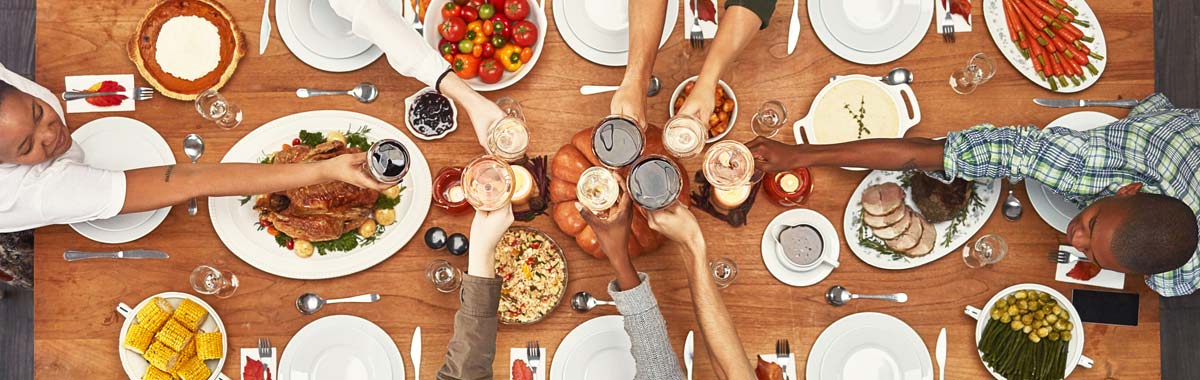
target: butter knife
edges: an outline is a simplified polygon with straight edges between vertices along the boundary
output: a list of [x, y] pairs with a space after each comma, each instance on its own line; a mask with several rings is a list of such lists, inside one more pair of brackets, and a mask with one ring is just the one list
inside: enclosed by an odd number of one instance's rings
[[260, 37], [259, 52], [260, 56], [264, 54], [270, 40], [272, 28], [269, 16], [270, 0], [265, 0], [263, 14], [260, 29]]
[[412, 358], [414, 370], [414, 379], [420, 379], [421, 355], [422, 348], [421, 333], [421, 329], [418, 325], [414, 331], [410, 353], [410, 357]]
[[798, 6], [799, 0], [794, 0], [793, 4], [788, 33], [788, 42], [787, 53], [789, 56], [794, 52], [798, 42], [800, 27], [800, 22], [798, 16]]
[[1036, 104], [1047, 107], [1058, 108], [1098, 107], [1133, 108], [1140, 102], [1136, 99], [1099, 100], [1063, 99], [1036, 98], [1032, 101]]
[[162, 251], [152, 250], [147, 250], [139, 249], [137, 250], [111, 252], [87, 252], [71, 250], [64, 251], [64, 257], [66, 261], [70, 262], [88, 259], [104, 258], [115, 259], [165, 259], [170, 257]]
[[935, 351], [935, 356], [939, 369], [939, 380], [944, 380], [945, 367], [947, 358], [947, 337], [946, 329], [942, 327], [937, 339]]
[[694, 331], [689, 331], [684, 344], [684, 362], [687, 372], [687, 379], [692, 380], [694, 355]]

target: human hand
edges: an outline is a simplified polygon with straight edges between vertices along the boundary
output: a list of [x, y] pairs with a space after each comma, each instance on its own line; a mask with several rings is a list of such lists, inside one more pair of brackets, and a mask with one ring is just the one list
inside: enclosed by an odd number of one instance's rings
[[646, 212], [646, 217], [649, 227], [671, 240], [684, 245], [704, 246], [704, 238], [697, 221], [688, 208], [679, 202], [660, 210]]
[[479, 143], [486, 151], [488, 144], [488, 133], [491, 127], [498, 121], [507, 115], [493, 102], [481, 97], [482, 101], [474, 101], [469, 104], [465, 104], [469, 118], [471, 121]]
[[610, 104], [610, 114], [615, 115], [623, 115], [633, 119], [640, 125], [644, 125], [646, 121], [645, 115], [646, 103], [646, 94], [645, 84], [641, 84], [633, 83], [632, 80], [624, 80], [614, 94]]
[[496, 247], [514, 221], [510, 204], [501, 209], [493, 211], [484, 211], [476, 210], [470, 231], [470, 242], [468, 248], [468, 275], [486, 278], [495, 278], [495, 255]]
[[753, 140], [746, 144], [756, 161], [756, 167], [767, 172], [779, 172], [789, 170], [803, 166], [795, 159], [795, 146], [759, 136]]
[[364, 168], [367, 158], [367, 153], [360, 153], [358, 154], [343, 154], [317, 163], [319, 172], [329, 178], [327, 179], [348, 183], [363, 188], [379, 191], [385, 190], [395, 185], [380, 182], [370, 175]]
[[716, 106], [715, 91], [715, 83], [699, 83], [699, 80], [689, 83], [692, 89], [688, 94], [681, 107], [676, 113], [676, 115], [683, 114], [692, 116], [699, 120], [707, 127], [714, 125], [710, 120], [713, 116], [713, 110]]
[[[618, 202], [603, 215], [597, 215], [576, 202], [576, 206], [585, 222], [590, 226], [595, 234], [601, 249], [611, 261], [628, 261], [628, 241], [630, 236], [631, 203], [626, 191], [622, 190]], [[624, 187], [619, 175], [614, 174], [617, 180]]]

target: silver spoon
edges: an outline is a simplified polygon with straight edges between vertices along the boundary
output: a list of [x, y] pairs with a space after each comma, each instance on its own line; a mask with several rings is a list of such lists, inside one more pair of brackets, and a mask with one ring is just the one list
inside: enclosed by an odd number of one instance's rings
[[372, 293], [351, 297], [326, 300], [315, 294], [311, 293], [305, 293], [298, 298], [296, 302], [296, 306], [299, 311], [306, 315], [314, 314], [327, 304], [344, 303], [371, 303], [380, 301], [380, 295], [376, 293]]
[[571, 304], [573, 309], [579, 312], [586, 312], [591, 310], [598, 305], [611, 305], [615, 306], [615, 302], [598, 300], [589, 293], [585, 291], [580, 291], [573, 296]]
[[907, 84], [911, 83], [914, 79], [913, 73], [905, 68], [895, 68], [880, 79], [885, 83], [891, 85]]
[[377, 98], [379, 91], [373, 84], [367, 83], [362, 83], [347, 91], [335, 91], [314, 89], [300, 88], [296, 90], [296, 96], [300, 98], [307, 98], [316, 96], [333, 95], [349, 95], [353, 97], [358, 101], [362, 103], [371, 103]]
[[[590, 95], [615, 91], [620, 87], [618, 86], [608, 86], [588, 85], [580, 86], [580, 93], [583, 95]], [[651, 75], [646, 94], [648, 97], [652, 97], [658, 94], [661, 90], [661, 80], [656, 76]]]
[[863, 295], [853, 294], [845, 288], [839, 285], [835, 285], [828, 290], [825, 295], [828, 303], [835, 306], [841, 306], [846, 304], [853, 299], [870, 299], [883, 300], [901, 303], [907, 302], [908, 296], [904, 293], [898, 293], [882, 295]]
[[[185, 155], [190, 159], [193, 164], [197, 163], [198, 159], [203, 155], [205, 146], [202, 138], [198, 135], [193, 133], [186, 136], [183, 143]], [[190, 198], [188, 206], [188, 214], [191, 216], [195, 216], [198, 212], [197, 198]]]
[[1019, 199], [1014, 194], [1011, 185], [1005, 201], [1002, 206], [1002, 211], [1005, 218], [1010, 221], [1016, 221], [1022, 216], [1023, 208]]

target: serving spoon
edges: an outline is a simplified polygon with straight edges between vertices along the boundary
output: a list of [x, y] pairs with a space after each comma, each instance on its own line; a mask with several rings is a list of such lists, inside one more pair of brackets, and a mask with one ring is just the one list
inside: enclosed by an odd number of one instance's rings
[[589, 293], [585, 291], [580, 291], [573, 296], [571, 304], [573, 309], [579, 312], [586, 312], [591, 310], [598, 305], [610, 305], [615, 306], [615, 302], [609, 301], [602, 301], [597, 299]]
[[[205, 146], [203, 139], [198, 135], [193, 133], [186, 136], [183, 143], [185, 155], [190, 159], [193, 164], [197, 163], [198, 159], [203, 155]], [[189, 200], [188, 209], [188, 213], [191, 217], [197, 215], [198, 211], [197, 198], [194, 197]]]
[[313, 293], [305, 293], [298, 298], [296, 302], [296, 306], [299, 311], [307, 316], [315, 313], [321, 309], [325, 304], [346, 303], [371, 303], [380, 301], [380, 295], [376, 293], [372, 293], [351, 297], [326, 300], [322, 298], [318, 295]]
[[855, 299], [872, 299], [890, 301], [900, 303], [907, 303], [908, 297], [906, 293], [897, 293], [881, 295], [865, 295], [853, 294], [845, 288], [839, 285], [835, 285], [827, 291], [825, 296], [828, 303], [835, 306], [842, 306]]
[[885, 83], [891, 85], [907, 84], [911, 83], [914, 79], [913, 73], [905, 68], [895, 68], [880, 79]]
[[375, 85], [368, 83], [361, 83], [351, 89], [346, 91], [336, 91], [302, 88], [296, 89], [296, 96], [300, 98], [307, 98], [316, 96], [335, 95], [350, 95], [358, 101], [362, 103], [372, 103], [377, 97], [379, 92]]

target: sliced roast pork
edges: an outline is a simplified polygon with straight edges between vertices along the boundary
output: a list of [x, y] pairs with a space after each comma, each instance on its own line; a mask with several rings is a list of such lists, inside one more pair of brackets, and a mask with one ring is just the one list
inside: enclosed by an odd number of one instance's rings
[[915, 212], [910, 208], [906, 206], [897, 210], [897, 211], [903, 215], [900, 220], [893, 224], [882, 228], [871, 228], [875, 236], [885, 240], [895, 239], [905, 233], [910, 228], [912, 223], [920, 217], [915, 217]]
[[920, 241], [925, 228], [926, 223], [922, 223], [923, 219], [919, 214], [913, 212], [910, 217], [912, 220], [906, 231], [894, 239], [885, 240], [886, 245], [893, 250], [902, 252], [914, 248]]
[[865, 190], [862, 196], [862, 205], [866, 213], [877, 216], [883, 216], [887, 215], [903, 206], [905, 199], [905, 191], [898, 184], [889, 182], [869, 187]]
[[913, 218], [919, 220], [923, 227], [923, 231], [919, 243], [914, 247], [903, 252], [907, 257], [918, 257], [926, 255], [933, 251], [937, 238], [937, 232], [933, 225], [923, 218]]
[[872, 215], [865, 212], [863, 214], [863, 222], [870, 227], [874, 229], [884, 228], [896, 224], [906, 217], [909, 210], [907, 206], [898, 208], [887, 215], [881, 216]]

